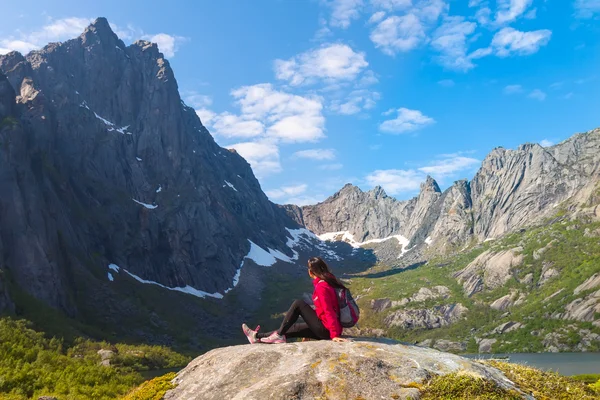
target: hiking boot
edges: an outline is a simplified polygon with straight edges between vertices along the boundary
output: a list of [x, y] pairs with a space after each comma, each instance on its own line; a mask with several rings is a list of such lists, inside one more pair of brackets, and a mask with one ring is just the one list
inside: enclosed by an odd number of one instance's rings
[[260, 342], [260, 339], [256, 339], [256, 335], [261, 326], [257, 326], [255, 330], [250, 329], [245, 323], [242, 325], [242, 329], [247, 338], [250, 343], [251, 344], [255, 344]]
[[260, 343], [277, 344], [286, 343], [286, 339], [285, 335], [280, 335], [275, 331], [269, 336], [265, 338], [260, 339]]

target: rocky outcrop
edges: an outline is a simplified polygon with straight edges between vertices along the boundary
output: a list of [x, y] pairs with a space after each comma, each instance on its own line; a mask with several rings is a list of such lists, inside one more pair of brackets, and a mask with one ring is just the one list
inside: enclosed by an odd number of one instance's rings
[[543, 264], [541, 273], [540, 278], [538, 282], [538, 286], [542, 286], [548, 282], [550, 280], [560, 275], [560, 272], [554, 268], [553, 269], [553, 264], [545, 262]]
[[584, 291], [596, 289], [598, 287], [600, 287], [600, 273], [596, 273], [580, 285], [574, 290], [574, 294], [577, 295], [582, 292]]
[[495, 253], [490, 250], [488, 250], [481, 254], [464, 269], [454, 274], [454, 276], [463, 286], [465, 294], [469, 297], [476, 293], [486, 289], [492, 290], [502, 286], [512, 278], [512, 269], [522, 263], [523, 259], [522, 253], [523, 249], [519, 247], [510, 250], [506, 250]]
[[572, 320], [592, 322], [597, 320], [596, 316], [600, 313], [600, 290], [599, 290], [581, 298], [574, 300], [566, 306], [564, 312], [555, 316], [558, 318], [566, 320]]
[[492, 347], [497, 341], [497, 339], [482, 339], [479, 341], [479, 345], [478, 352], [481, 353], [491, 353], [492, 349]]
[[327, 398], [333, 400], [353, 398], [373, 399], [377, 398], [412, 399], [419, 398], [419, 391], [415, 386], [424, 384], [434, 376], [452, 373], [466, 374], [493, 381], [503, 388], [519, 391], [502, 373], [495, 369], [462, 357], [429, 349], [392, 342], [360, 341], [345, 343], [336, 343], [329, 341], [318, 341], [278, 345], [248, 345], [216, 349], [197, 358], [178, 374], [173, 382], [178, 386], [165, 394], [165, 400], [214, 400], [229, 399], [235, 400], [270, 399], [307, 399]]
[[466, 351], [466, 343], [462, 342], [455, 342], [447, 340], [441, 339], [437, 339], [433, 345], [435, 349], [446, 352], [462, 352]]
[[519, 322], [512, 321], [508, 322], [507, 322], [500, 325], [494, 329], [493, 333], [498, 334], [502, 334], [514, 331], [523, 327], [523, 324]]
[[431, 288], [423, 287], [410, 297], [395, 301], [390, 300], [389, 298], [377, 299], [371, 300], [371, 308], [376, 312], [380, 312], [386, 309], [402, 306], [405, 306], [410, 303], [416, 303], [434, 299], [447, 299], [451, 294], [450, 290], [444, 286], [435, 286]]
[[272, 248], [290, 257], [294, 254], [286, 245], [289, 235], [285, 228], [298, 227], [281, 209], [268, 201], [247, 162], [234, 151], [225, 150], [217, 145], [192, 108], [182, 103], [172, 68], [154, 43], [138, 41], [128, 47], [113, 33], [107, 21], [100, 17], [78, 38], [61, 43], [54, 43], [24, 56], [15, 52], [0, 57], [0, 79], [0, 264], [10, 269], [11, 275], [19, 286], [38, 299], [72, 314], [78, 312], [71, 295], [78, 287], [77, 278], [107, 280], [108, 264], [114, 263], [143, 280], [152, 281], [170, 288], [191, 288], [199, 292], [222, 293], [233, 286], [241, 263], [251, 248], [251, 241], [264, 249]]
[[468, 309], [459, 303], [458, 304], [442, 305], [427, 309], [409, 309], [393, 312], [386, 316], [384, 320], [385, 325], [389, 327], [400, 327], [404, 329], [413, 329], [415, 328], [430, 329], [438, 328], [452, 324], [461, 320]]

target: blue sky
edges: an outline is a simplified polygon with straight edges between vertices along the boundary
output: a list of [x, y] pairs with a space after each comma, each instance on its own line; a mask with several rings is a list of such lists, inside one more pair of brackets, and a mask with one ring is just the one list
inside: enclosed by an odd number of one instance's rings
[[29, 1], [25, 9], [16, 1], [4, 2], [0, 30], [0, 54], [13, 49], [25, 52], [50, 42], [76, 37], [94, 17], [106, 16], [126, 44], [140, 38], [156, 41], [174, 69], [184, 101], [194, 107], [219, 144], [237, 149], [251, 164], [266, 193], [274, 202], [308, 204], [323, 200], [350, 181], [367, 191], [377, 184], [399, 199], [411, 198], [429, 173], [446, 189], [455, 179], [472, 178], [485, 155], [496, 146], [514, 148], [523, 142], [557, 143], [573, 134], [600, 127], [600, 0], [271, 0], [173, 1], [155, 6], [139, 1], [104, 1], [93, 4], [77, 1]]

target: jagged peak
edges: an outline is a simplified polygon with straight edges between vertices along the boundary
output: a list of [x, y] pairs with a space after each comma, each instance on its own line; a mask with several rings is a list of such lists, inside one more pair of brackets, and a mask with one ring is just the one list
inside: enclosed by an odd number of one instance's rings
[[421, 192], [430, 192], [441, 193], [440, 187], [439, 186], [435, 179], [428, 175], [425, 182], [420, 185]]
[[378, 185], [372, 189], [372, 190], [368, 192], [373, 195], [376, 199], [388, 197], [386, 192], [385, 191], [381, 186]]
[[84, 45], [90, 43], [102, 43], [106, 44], [115, 45], [121, 44], [121, 48], [123, 46], [121, 41], [112, 29], [107, 19], [103, 17], [99, 17], [86, 28], [80, 37]]

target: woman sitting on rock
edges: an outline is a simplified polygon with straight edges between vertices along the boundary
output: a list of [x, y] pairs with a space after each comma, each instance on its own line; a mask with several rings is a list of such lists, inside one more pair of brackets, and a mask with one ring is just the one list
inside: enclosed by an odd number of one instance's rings
[[[241, 328], [251, 344], [258, 343], [286, 343], [286, 338], [308, 338], [320, 340], [330, 339], [337, 342], [348, 341], [341, 337], [342, 327], [339, 318], [339, 306], [335, 288], [346, 288], [343, 284], [333, 275], [324, 261], [318, 257], [314, 257], [308, 260], [308, 275], [313, 279], [314, 291], [312, 297], [315, 306], [315, 310], [302, 299], [294, 301], [278, 330], [268, 333], [258, 333], [259, 327], [253, 330], [244, 323]], [[303, 323], [297, 323], [298, 317], [302, 315]]]

